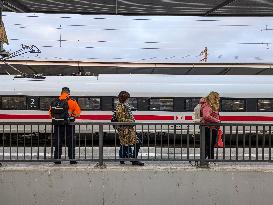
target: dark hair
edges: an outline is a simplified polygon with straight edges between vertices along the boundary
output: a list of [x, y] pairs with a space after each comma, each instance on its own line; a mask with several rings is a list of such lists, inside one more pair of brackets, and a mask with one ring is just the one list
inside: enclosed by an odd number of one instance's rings
[[63, 87], [61, 92], [63, 92], [70, 93], [70, 89], [67, 87]]
[[124, 103], [130, 96], [130, 94], [126, 91], [121, 91], [118, 96], [119, 101], [120, 103]]

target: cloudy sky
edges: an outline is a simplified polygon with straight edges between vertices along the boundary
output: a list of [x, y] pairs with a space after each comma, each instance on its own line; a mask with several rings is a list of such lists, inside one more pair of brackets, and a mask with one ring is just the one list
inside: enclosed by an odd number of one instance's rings
[[20, 49], [22, 44], [35, 45], [43, 52], [39, 55], [33, 54], [25, 54], [13, 59], [40, 60], [70, 60], [93, 61], [130, 62], [155, 62], [178, 63], [196, 63], [200, 61], [200, 53], [207, 45], [209, 54], [208, 59], [208, 63], [226, 63], [230, 62], [239, 63], [262, 63], [273, 62], [273, 18], [269, 17], [192, 17], [166, 16], [142, 16], [86, 15], [76, 15], [29, 14], [5, 13], [3, 18], [10, 44], [3, 47], [8, 51], [13, 52]]

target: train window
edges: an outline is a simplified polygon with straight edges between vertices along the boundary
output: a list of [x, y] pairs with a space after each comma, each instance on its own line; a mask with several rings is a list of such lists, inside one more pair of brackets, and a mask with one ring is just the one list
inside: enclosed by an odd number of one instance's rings
[[48, 110], [50, 106], [52, 101], [58, 97], [40, 97], [40, 109], [43, 110]]
[[173, 111], [173, 99], [167, 98], [154, 98], [150, 99], [150, 101], [149, 110], [154, 111]]
[[78, 97], [78, 101], [79, 105], [80, 106], [82, 110], [100, 110], [101, 108], [101, 99], [96, 97]]
[[185, 101], [185, 110], [188, 111], [193, 111], [195, 107], [196, 107], [200, 100], [200, 98], [187, 98]]
[[[130, 106], [131, 110], [137, 110], [138, 106], [137, 98], [133, 97], [132, 97], [128, 99], [128, 103]], [[114, 99], [114, 108], [115, 108], [118, 102], [118, 98], [116, 96]]]
[[273, 99], [258, 99], [258, 104], [257, 102], [258, 108], [257, 106], [258, 110], [258, 111], [263, 112], [273, 112]]
[[242, 112], [246, 111], [245, 106], [246, 108], [245, 104], [245, 100], [241, 99], [222, 99], [221, 104], [221, 111], [228, 112]]
[[2, 109], [17, 110], [25, 110], [26, 108], [26, 97], [24, 96], [3, 96], [2, 99]]

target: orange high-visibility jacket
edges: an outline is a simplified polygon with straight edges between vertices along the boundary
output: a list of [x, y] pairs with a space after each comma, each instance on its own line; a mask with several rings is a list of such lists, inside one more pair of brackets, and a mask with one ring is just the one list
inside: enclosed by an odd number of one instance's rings
[[[64, 93], [59, 96], [60, 101], [61, 100], [63, 100], [67, 99], [68, 105], [69, 107], [68, 111], [70, 116], [75, 117], [79, 117], [81, 112], [80, 106], [78, 104], [75, 99], [70, 98], [69, 94], [65, 93]], [[51, 116], [51, 107], [50, 105], [49, 112], [50, 118]]]

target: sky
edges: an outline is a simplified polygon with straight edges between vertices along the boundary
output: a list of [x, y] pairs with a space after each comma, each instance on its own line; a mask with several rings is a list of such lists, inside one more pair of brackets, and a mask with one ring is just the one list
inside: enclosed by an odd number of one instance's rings
[[131, 16], [109, 15], [89, 15], [67, 14], [36, 14], [4, 13], [3, 19], [8, 37], [9, 41], [9, 45], [3, 45], [7, 51], [12, 52], [21, 49], [21, 44], [30, 45], [35, 45], [41, 50], [41, 54], [34, 54], [28, 53], [12, 58], [23, 60], [73, 60], [77, 61], [112, 62], [169, 63], [198, 63], [203, 58], [199, 54], [206, 46], [208, 49], [208, 63], [273, 63], [273, 17], [197, 17], [191, 16], [187, 17], [183, 16]]

